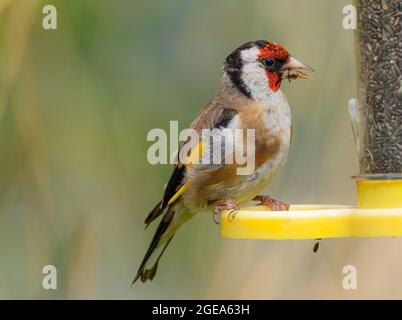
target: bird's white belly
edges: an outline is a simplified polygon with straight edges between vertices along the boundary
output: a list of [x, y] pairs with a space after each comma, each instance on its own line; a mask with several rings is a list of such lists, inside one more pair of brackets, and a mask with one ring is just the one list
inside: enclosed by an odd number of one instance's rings
[[284, 95], [279, 91], [275, 99], [270, 98], [270, 103], [266, 105], [263, 120], [265, 125], [270, 131], [272, 135], [280, 137], [281, 144], [278, 150], [271, 158], [261, 165], [250, 175], [242, 177], [237, 190], [233, 190], [233, 194], [232, 196], [239, 204], [243, 204], [253, 199], [255, 195], [259, 194], [269, 183], [286, 161], [290, 145], [291, 137], [291, 117], [290, 108]]
[[276, 154], [270, 159], [259, 167], [255, 171], [252, 175], [242, 177], [237, 189], [233, 191], [231, 196], [234, 198], [239, 205], [243, 204], [251, 200], [263, 190], [269, 183], [286, 161], [288, 153], [289, 147], [289, 143], [287, 143], [282, 145]]

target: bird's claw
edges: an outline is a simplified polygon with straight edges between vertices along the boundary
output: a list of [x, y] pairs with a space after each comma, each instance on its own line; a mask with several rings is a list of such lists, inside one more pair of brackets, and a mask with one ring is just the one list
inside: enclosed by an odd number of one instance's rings
[[213, 219], [215, 223], [215, 224], [220, 225], [221, 221], [221, 212], [217, 212], [214, 208], [213, 213]]
[[216, 224], [220, 224], [221, 220], [221, 213], [224, 211], [230, 210], [228, 218], [229, 220], [233, 220], [235, 216], [235, 212], [239, 209], [235, 202], [231, 199], [227, 198], [225, 198], [215, 203], [213, 210], [213, 219]]
[[273, 211], [288, 211], [290, 206], [290, 205], [286, 203], [279, 200], [274, 199], [269, 196], [265, 195], [258, 195], [260, 196], [256, 196], [253, 200], [255, 201], [259, 201], [261, 202], [257, 205], [261, 205], [268, 206]]

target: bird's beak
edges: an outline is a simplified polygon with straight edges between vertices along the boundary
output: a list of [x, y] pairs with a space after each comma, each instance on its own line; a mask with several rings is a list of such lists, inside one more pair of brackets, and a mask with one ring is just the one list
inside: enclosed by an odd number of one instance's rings
[[280, 71], [282, 75], [282, 79], [289, 79], [287, 80], [300, 78], [305, 79], [310, 79], [309, 75], [308, 75], [300, 70], [303, 70], [314, 71], [314, 69], [291, 56], [289, 56], [285, 63], [282, 67]]

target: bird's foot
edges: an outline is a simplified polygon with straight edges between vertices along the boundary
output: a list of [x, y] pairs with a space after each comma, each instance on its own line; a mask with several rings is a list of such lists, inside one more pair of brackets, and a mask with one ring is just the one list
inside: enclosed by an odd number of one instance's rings
[[213, 219], [216, 224], [220, 224], [221, 218], [221, 213], [224, 211], [229, 210], [234, 211], [239, 210], [238, 206], [236, 204], [233, 199], [228, 198], [224, 198], [215, 202], [215, 205], [213, 209]]
[[257, 205], [262, 205], [270, 207], [272, 211], [288, 211], [290, 206], [290, 205], [284, 202], [274, 199], [267, 195], [258, 195], [252, 200], [256, 201], [260, 201], [261, 202]]

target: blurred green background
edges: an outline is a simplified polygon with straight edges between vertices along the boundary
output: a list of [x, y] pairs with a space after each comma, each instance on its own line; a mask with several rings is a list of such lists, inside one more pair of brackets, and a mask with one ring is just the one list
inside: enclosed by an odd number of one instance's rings
[[[221, 239], [211, 216], [198, 216], [179, 231], [162, 260], [155, 281], [129, 287], [151, 238], [155, 225], [144, 231], [143, 218], [160, 198], [171, 171], [168, 165], [151, 166], [147, 161], [146, 152], [151, 143], [146, 141], [147, 132], [153, 128], [169, 129], [169, 120], [178, 120], [181, 128], [188, 126], [198, 111], [217, 91], [221, 75], [221, 64], [228, 53], [244, 42], [256, 39], [267, 39], [281, 43], [296, 57], [315, 68], [314, 80], [285, 83], [283, 89], [292, 107], [294, 136], [288, 164], [267, 190], [272, 195], [292, 203], [319, 203], [354, 204], [355, 192], [351, 175], [358, 173], [357, 158], [347, 111], [347, 100], [355, 95], [354, 47], [353, 32], [342, 29], [342, 8], [350, 1], [336, 0], [254, 0], [169, 0], [148, 1], [66, 0], [62, 1], [0, 0], [0, 298], [146, 298], [230, 299], [243, 298], [402, 298], [401, 243], [400, 239], [323, 240], [317, 254], [312, 253], [313, 241], [246, 241]], [[55, 4], [58, 11], [58, 31], [42, 29], [42, 9], [45, 4]], [[345, 291], [342, 287], [342, 267], [349, 264], [356, 265], [358, 273], [358, 290]], [[48, 264], [56, 265], [58, 272], [58, 290], [42, 290], [42, 267]]]

